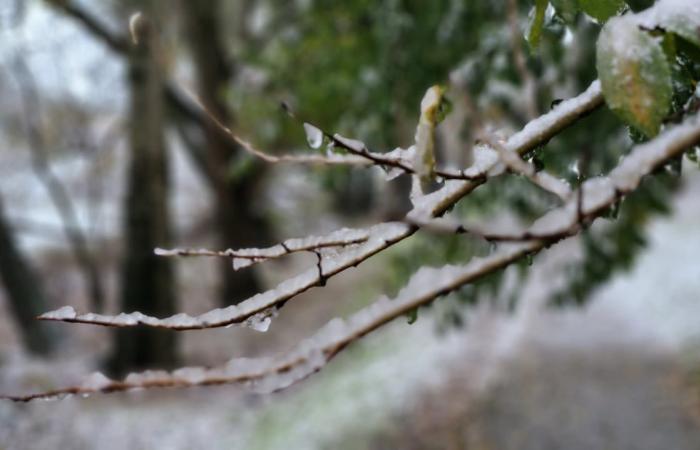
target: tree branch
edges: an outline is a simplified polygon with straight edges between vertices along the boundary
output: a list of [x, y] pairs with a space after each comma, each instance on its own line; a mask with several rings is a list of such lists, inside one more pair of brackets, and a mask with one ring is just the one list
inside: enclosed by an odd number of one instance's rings
[[[465, 265], [420, 269], [394, 299], [384, 297], [346, 319], [334, 319], [314, 335], [301, 343], [292, 351], [273, 358], [245, 359], [233, 359], [224, 367], [212, 369], [198, 368], [186, 368], [171, 372], [148, 372], [130, 375], [122, 381], [111, 380], [100, 374], [95, 374], [80, 385], [26, 396], [4, 396], [0, 397], [16, 401], [27, 401], [39, 398], [49, 398], [75, 394], [107, 393], [138, 388], [198, 386], [220, 384], [246, 383], [263, 392], [279, 390], [319, 370], [332, 358], [351, 343], [411, 310], [428, 304], [442, 296], [557, 242], [567, 236], [558, 236], [553, 238], [501, 245], [495, 252], [485, 258], [475, 258]], [[583, 193], [563, 206], [548, 213], [531, 227], [532, 232], [550, 230], [561, 227], [564, 219], [581, 211], [588, 222], [600, 216], [623, 196], [635, 190], [644, 176], [693, 145], [700, 143], [700, 115], [696, 115], [682, 124], [669, 129], [648, 143], [637, 146], [607, 177], [597, 177], [585, 181], [579, 189]], [[578, 197], [584, 199], [579, 205]]]
[[126, 52], [129, 47], [129, 40], [124, 36], [111, 31], [108, 27], [91, 14], [69, 0], [46, 0], [48, 4], [72, 18], [79, 23], [92, 34], [103, 42], [109, 48], [113, 51], [121, 54]]
[[[299, 294], [323, 283], [327, 279], [366, 260], [375, 254], [412, 235], [417, 227], [403, 223], [383, 223], [367, 229], [368, 238], [366, 242], [341, 251], [331, 260], [326, 260], [321, 279], [316, 268], [312, 268], [297, 276], [281, 283], [275, 288], [256, 295], [237, 305], [211, 311], [196, 317], [180, 314], [169, 318], [161, 319], [136, 313], [111, 316], [88, 314], [79, 315], [70, 306], [42, 315], [42, 319], [110, 326], [127, 326], [145, 325], [180, 330], [212, 328], [244, 323], [250, 317], [285, 303]], [[601, 105], [603, 101], [599, 83], [595, 81], [584, 93], [575, 98], [562, 102], [551, 111], [527, 124], [522, 131], [512, 136], [504, 146], [508, 151], [523, 154], [544, 143], [565, 128]], [[419, 198], [415, 207], [407, 216], [407, 220], [427, 220], [442, 215], [444, 211], [485, 181], [448, 181], [442, 189]], [[499, 163], [497, 157], [491, 160], [477, 161], [475, 170], [487, 172]]]

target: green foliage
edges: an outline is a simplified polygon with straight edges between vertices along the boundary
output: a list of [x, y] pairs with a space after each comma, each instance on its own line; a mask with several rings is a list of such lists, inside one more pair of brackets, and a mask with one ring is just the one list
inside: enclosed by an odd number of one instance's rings
[[[287, 100], [303, 117], [324, 127], [347, 135], [360, 137], [374, 148], [391, 148], [411, 142], [420, 100], [428, 86], [445, 82], [457, 63], [482, 46], [482, 40], [503, 24], [504, 1], [476, 2], [445, 0], [426, 2], [419, 0], [344, 1], [316, 0], [287, 28], [281, 26], [263, 47], [243, 57], [251, 64], [263, 68], [270, 77], [265, 96]], [[282, 123], [268, 142], [298, 141], [300, 135], [286, 126], [280, 115], [268, 114], [269, 110], [246, 114], [252, 123], [273, 120]], [[244, 97], [251, 94], [240, 92]]]
[[[286, 26], [278, 27], [266, 43], [242, 58], [266, 74], [265, 96], [271, 100], [266, 107], [257, 92], [234, 92], [246, 128], [257, 131], [258, 138], [276, 148], [305, 143], [300, 125], [275, 112], [277, 99], [289, 102], [301, 117], [329, 130], [364, 140], [374, 151], [413, 144], [421, 97], [429, 86], [452, 81], [470, 95], [480, 122], [518, 130], [527, 119], [517, 107], [522, 98], [522, 78], [514, 64], [510, 30], [505, 17], [506, 1], [478, 2], [463, 0], [413, 0], [347, 1], [315, 0]], [[576, 186], [586, 177], [606, 174], [634, 144], [656, 134], [666, 121], [678, 120], [691, 108], [700, 72], [700, 51], [697, 46], [697, 18], [681, 14], [668, 15], [658, 27], [640, 27], [626, 16], [614, 18], [628, 7], [635, 11], [651, 6], [651, 0], [534, 0], [528, 4], [519, 1], [521, 18], [529, 12], [532, 20], [525, 39], [538, 51], [527, 54], [527, 69], [538, 82], [536, 99], [541, 113], [553, 102], [582, 90], [596, 78], [600, 78], [609, 108], [601, 109], [526, 156], [531, 162]], [[610, 211], [609, 219], [589, 229], [582, 240], [585, 257], [566, 271], [568, 283], [555, 297], [557, 303], [583, 302], [594, 288], [620, 270], [628, 269], [644, 244], [645, 226], [654, 215], [667, 212], [666, 205], [676, 185], [675, 166], [646, 179], [641, 190]], [[558, 204], [559, 200], [520, 177], [509, 176], [490, 180], [454, 208], [457, 218], [485, 222], [507, 210], [525, 225]], [[420, 233], [391, 252], [389, 283], [397, 289], [420, 267], [464, 262], [490, 251], [490, 244], [465, 236], [437, 236]], [[338, 167], [316, 171], [316, 177], [341, 200], [336, 203], [351, 204], [351, 198], [371, 196], [371, 179], [367, 173]], [[501, 294], [503, 271], [455, 292], [442, 314], [446, 324], [463, 324], [465, 320], [459, 306]], [[466, 149], [473, 140], [468, 119], [462, 135]], [[522, 278], [527, 275], [531, 259], [517, 266]], [[586, 174], [577, 170], [583, 154], [588, 159]], [[438, 138], [435, 148], [439, 166], [441, 146]], [[408, 322], [416, 320], [418, 311], [407, 313]], [[438, 120], [450, 110], [440, 108]], [[461, 97], [451, 98], [458, 106]], [[698, 155], [689, 150], [688, 159]]]
[[555, 9], [558, 16], [565, 22], [569, 24], [573, 24], [580, 9], [578, 0], [551, 0], [551, 4]]
[[576, 17], [579, 12], [583, 12], [589, 16], [601, 22], [605, 22], [610, 18], [623, 12], [628, 5], [624, 0], [552, 0], [552, 3], [558, 15], [567, 23], [574, 23]]
[[539, 44], [543, 26], [544, 26], [545, 13], [549, 4], [549, 0], [536, 0], [534, 14], [527, 37], [529, 44], [534, 50]]
[[602, 30], [597, 45], [597, 69], [607, 104], [626, 121], [650, 137], [658, 133], [661, 123], [670, 109], [672, 91], [671, 70], [664, 51], [659, 40], [639, 28], [638, 24], [633, 18], [621, 17], [609, 21]]
[[611, 17], [621, 13], [627, 6], [624, 0], [578, 0], [581, 10], [590, 16], [602, 22], [606, 21]]

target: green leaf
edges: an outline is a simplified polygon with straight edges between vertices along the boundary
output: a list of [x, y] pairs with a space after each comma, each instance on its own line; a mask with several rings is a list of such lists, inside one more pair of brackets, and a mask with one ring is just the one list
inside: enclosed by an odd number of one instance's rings
[[663, 119], [670, 109], [672, 96], [671, 70], [659, 40], [640, 29], [633, 17], [626, 16], [612, 19], [604, 26], [597, 43], [597, 68], [604, 96], [609, 107], [625, 121], [649, 137], [656, 135]]
[[616, 15], [623, 11], [627, 5], [624, 0], [578, 0], [579, 6], [585, 13], [601, 22], [605, 22], [611, 17]]
[[660, 0], [654, 7], [647, 16], [642, 19], [645, 25], [650, 28], [661, 27], [667, 31], [672, 32], [694, 44], [700, 47], [700, 3], [683, 0]]
[[571, 24], [575, 22], [576, 16], [581, 10], [579, 4], [578, 0], [550, 0], [558, 16], [562, 18], [565, 22]]
[[537, 48], [540, 40], [542, 29], [544, 24], [545, 14], [549, 1], [547, 0], [536, 0], [535, 11], [529, 30], [527, 37], [530, 47], [533, 49]]

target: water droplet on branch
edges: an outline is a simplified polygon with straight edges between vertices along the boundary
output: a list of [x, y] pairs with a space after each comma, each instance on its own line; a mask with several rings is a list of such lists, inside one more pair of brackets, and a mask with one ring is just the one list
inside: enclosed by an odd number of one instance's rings
[[307, 140], [308, 143], [311, 148], [316, 149], [320, 148], [323, 142], [323, 132], [317, 127], [311, 124], [305, 122], [303, 125]]

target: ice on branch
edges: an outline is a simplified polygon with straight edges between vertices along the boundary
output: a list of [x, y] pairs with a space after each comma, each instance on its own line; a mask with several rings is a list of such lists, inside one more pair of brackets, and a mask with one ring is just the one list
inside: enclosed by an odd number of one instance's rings
[[309, 123], [305, 122], [303, 125], [306, 136], [307, 141], [310, 147], [314, 149], [320, 148], [323, 143], [324, 134], [320, 129], [313, 125]]
[[[642, 177], [664, 162], [680, 154], [688, 147], [700, 143], [700, 118], [694, 117], [667, 130], [655, 139], [634, 149], [610, 175], [610, 181], [600, 177], [584, 182], [581, 195], [572, 195], [565, 205], [550, 212], [532, 226], [531, 231], [557, 232], [547, 238], [499, 245], [493, 253], [483, 258], [476, 258], [464, 265], [420, 269], [394, 299], [383, 297], [345, 320], [335, 319], [313, 336], [303, 341], [293, 350], [273, 358], [235, 359], [219, 369], [187, 368], [172, 372], [148, 372], [130, 375], [123, 381], [114, 381], [95, 376], [78, 386], [25, 396], [4, 396], [10, 400], [25, 401], [37, 398], [48, 398], [71, 394], [88, 394], [96, 392], [112, 392], [138, 388], [171, 387], [233, 383], [242, 383], [267, 392], [283, 388], [319, 370], [329, 360], [349, 344], [407, 312], [429, 303], [451, 291], [507, 266], [515, 261], [553, 244], [578, 230], [571, 226], [572, 233], [557, 233], [573, 218], [590, 223], [624, 194], [636, 188]], [[209, 325], [214, 322], [224, 325], [248, 319], [270, 308], [319, 283], [321, 274], [315, 268], [281, 284], [277, 288], [255, 296], [239, 305], [211, 312], [193, 319]], [[390, 223], [368, 228], [369, 237], [366, 242], [340, 250], [330, 258], [320, 259], [318, 269], [327, 277], [358, 263], [415, 232], [415, 227], [400, 223]], [[431, 217], [441, 214], [448, 202], [454, 202], [478, 183], [456, 182], [446, 183], [442, 193], [432, 197], [434, 202], [426, 205]], [[532, 141], [516, 134], [512, 139], [521, 146], [508, 148], [519, 153], [548, 137], [548, 131], [530, 134]], [[564, 110], [559, 117], [562, 122], [574, 120], [570, 114], [579, 115], [598, 103], [598, 96], [592, 96], [585, 106], [577, 102], [575, 108]], [[164, 321], [135, 313], [140, 320], [162, 327]], [[56, 317], [73, 317], [73, 310], [64, 309], [48, 314]], [[188, 316], [174, 316], [171, 321], [190, 323]], [[560, 122], [556, 122], [551, 129], [560, 129]], [[83, 315], [69, 320], [79, 322]], [[119, 322], [121, 315], [110, 319]]]
[[[140, 325], [177, 330], [187, 330], [222, 327], [236, 325], [248, 326], [260, 330], [268, 328], [274, 315], [270, 310], [311, 288], [324, 284], [327, 278], [358, 264], [363, 260], [411, 234], [413, 230], [410, 226], [399, 222], [382, 223], [366, 229], [343, 229], [322, 237], [313, 237], [284, 241], [289, 249], [316, 249], [324, 247], [323, 243], [357, 240], [357, 244], [342, 247], [333, 257], [323, 256], [320, 264], [321, 274], [318, 267], [310, 268], [299, 275], [284, 281], [275, 288], [256, 295], [236, 305], [213, 310], [198, 316], [180, 314], [162, 319], [146, 315], [140, 312], [124, 313], [114, 316], [89, 313], [85, 314], [74, 314], [64, 317], [55, 317], [55, 312], [47, 313], [39, 318], [46, 320], [54, 320], [117, 327], [130, 327]], [[252, 248], [246, 255], [256, 258], [261, 258], [268, 254]], [[247, 320], [266, 311], [267, 317], [259, 320]]]
[[[45, 320], [61, 320], [106, 326], [126, 327], [144, 325], [182, 330], [222, 327], [242, 323], [248, 318], [266, 309], [285, 302], [323, 282], [316, 268], [311, 269], [282, 283], [275, 288], [256, 295], [237, 305], [211, 311], [195, 317], [185, 315], [178, 321], [165, 323], [160, 319], [137, 312], [112, 316], [87, 314], [64, 318], [53, 318], [49, 312]], [[506, 149], [522, 154], [542, 144], [581, 116], [600, 106], [603, 100], [597, 80], [579, 97], [562, 102], [548, 113], [532, 121], [520, 132], [512, 136], [505, 144]], [[323, 276], [327, 278], [362, 262], [375, 254], [413, 234], [414, 228], [402, 223], [386, 223], [367, 229], [371, 239], [352, 248], [345, 249], [337, 258], [323, 261]], [[409, 214], [409, 218], [428, 219], [438, 216], [486, 179], [474, 181], [449, 180], [439, 191], [424, 195]], [[492, 167], [498, 163], [497, 153], [491, 148], [489, 162], [481, 162], [481, 168]], [[346, 145], [360, 145], [346, 141]], [[179, 254], [176, 250], [166, 254]]]
[[[510, 137], [504, 145], [506, 150], [522, 155], [538, 146], [543, 144], [580, 118], [602, 105], [604, 101], [599, 81], [595, 80], [582, 94], [574, 98], [563, 101], [547, 113], [531, 121], [519, 132]], [[414, 208], [409, 214], [409, 218], [413, 219], [422, 220], [441, 215], [461, 198], [486, 180], [477, 178], [470, 181], [449, 180], [440, 190], [423, 196], [414, 204]], [[474, 162], [479, 167], [470, 174], [468, 168], [465, 174], [470, 175], [494, 169], [498, 165], [500, 160], [495, 150], [491, 149], [493, 153], [490, 157], [485, 154], [481, 157], [490, 161]]]
[[261, 262], [278, 258], [293, 253], [318, 250], [324, 248], [349, 246], [364, 242], [370, 237], [367, 229], [356, 229], [344, 228], [323, 236], [310, 236], [303, 238], [293, 238], [268, 248], [229, 249], [221, 251], [202, 249], [164, 249], [158, 248], [154, 250], [155, 254], [161, 256], [205, 256], [228, 257], [232, 259], [233, 270], [237, 270]]
[[681, 125], [668, 129], [653, 140], [639, 146], [635, 150], [622, 160], [621, 164], [612, 171], [610, 175], [617, 189], [623, 192], [629, 192], [635, 188], [643, 176], [649, 173], [656, 167], [670, 157], [678, 153], [679, 149], [685, 149], [697, 143], [700, 132], [700, 116], [697, 115], [688, 119]]

